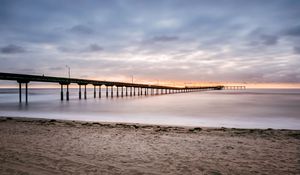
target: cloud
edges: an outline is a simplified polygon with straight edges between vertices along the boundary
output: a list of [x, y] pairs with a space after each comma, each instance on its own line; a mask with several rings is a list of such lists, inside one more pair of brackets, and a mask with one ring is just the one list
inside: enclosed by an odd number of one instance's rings
[[291, 36], [300, 37], [300, 24], [299, 26], [295, 26], [287, 29], [285, 32], [285, 34]]
[[300, 47], [298, 46], [296, 46], [293, 48], [295, 53], [298, 54], [300, 54]]
[[54, 71], [60, 71], [65, 69], [62, 67], [50, 67], [49, 70]]
[[[13, 71], [21, 73], [28, 73], [30, 68], [35, 67], [37, 72], [43, 72], [56, 75], [65, 74], [65, 68], [59, 69], [61, 65], [69, 64], [75, 77], [86, 76], [109, 75], [114, 76], [135, 74], [145, 79], [149, 79], [158, 77], [164, 79], [214, 80], [243, 81], [292, 81], [288, 76], [300, 74], [299, 51], [299, 44], [300, 28], [299, 24], [300, 8], [300, 1], [288, 0], [273, 0], [272, 4], [268, 1], [255, 0], [242, 2], [238, 0], [229, 1], [191, 0], [187, 2], [182, 0], [156, 0], [148, 1], [132, 0], [90, 1], [62, 2], [58, 0], [44, 1], [4, 1], [0, 7], [0, 47], [0, 70], [5, 71]], [[16, 45], [7, 45], [7, 43], [22, 43], [21, 47]], [[293, 76], [293, 81], [300, 81], [300, 76]], [[17, 53], [25, 53], [21, 60]]]
[[162, 42], [166, 42], [175, 41], [179, 39], [177, 36], [155, 36], [157, 37], [153, 37], [152, 40], [153, 41]]
[[265, 29], [260, 27], [261, 28], [257, 28], [251, 31], [248, 36], [249, 37], [248, 40], [250, 41], [249, 44], [251, 46], [259, 45], [270, 46], [275, 45], [277, 44], [279, 39], [280, 39], [280, 34], [273, 32], [273, 33]]
[[68, 46], [70, 47], [61, 46], [57, 47], [57, 50], [61, 52], [68, 53], [77, 53], [77, 54], [89, 52], [97, 52], [105, 50], [102, 48], [104, 47], [98, 46], [100, 45], [93, 43], [95, 44], [91, 44], [86, 47], [81, 46], [83, 45], [75, 46]]
[[261, 35], [260, 37], [263, 44], [266, 45], [273, 45], [277, 44], [278, 40], [278, 37], [274, 35]]
[[77, 25], [73, 26], [70, 30], [72, 32], [78, 34], [90, 34], [94, 33], [93, 29], [87, 26], [83, 25]]
[[68, 47], [62, 46], [60, 46], [56, 48], [58, 49], [56, 50], [67, 53], [78, 52], [78, 50]]
[[8, 54], [22, 53], [26, 51], [25, 50], [23, 47], [11, 44], [6, 46], [5, 46], [0, 49], [1, 51], [1, 53]]
[[88, 48], [89, 51], [94, 52], [101, 51], [104, 49], [102, 47], [97, 44], [90, 44]]

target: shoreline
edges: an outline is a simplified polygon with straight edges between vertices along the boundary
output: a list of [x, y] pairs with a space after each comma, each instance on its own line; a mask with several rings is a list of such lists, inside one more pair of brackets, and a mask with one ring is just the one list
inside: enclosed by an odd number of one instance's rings
[[41, 125], [54, 125], [61, 126], [78, 127], [82, 126], [93, 127], [116, 128], [133, 129], [151, 129], [155, 131], [172, 132], [179, 131], [179, 133], [188, 133], [207, 132], [219, 131], [226, 132], [231, 132], [239, 134], [248, 134], [257, 133], [262, 134], [266, 133], [270, 134], [274, 134], [274, 132], [281, 132], [296, 138], [296, 139], [300, 139], [300, 130], [290, 129], [277, 129], [269, 128], [265, 129], [255, 128], [238, 128], [216, 127], [203, 127], [183, 126], [165, 125], [145, 124], [137, 123], [115, 122], [106, 122], [88, 121], [74, 120], [56, 119], [38, 118], [16, 117], [8, 117], [0, 116], [0, 122], [12, 121], [16, 122], [36, 124]]
[[121, 123], [74, 121], [50, 119], [10, 117], [0, 117], [0, 174], [96, 174], [216, 174], [300, 174], [300, 131], [296, 130], [220, 128], [198, 127], [182, 127]]
[[224, 129], [231, 130], [229, 129], [244, 130], [270, 130], [289, 131], [300, 131], [300, 129], [289, 129], [269, 128], [253, 128], [233, 127], [226, 127], [220, 126], [220, 127], [200, 126], [195, 126], [181, 125], [177, 125], [157, 124], [138, 123], [130, 122], [108, 122], [102, 121], [82, 120], [78, 120], [60, 119], [54, 118], [30, 117], [9, 116], [0, 116], [0, 121], [10, 119], [18, 121], [37, 122], [39, 121], [43, 123], [44, 122], [55, 121], [65, 123], [63, 122], [67, 123], [71, 122], [80, 124], [84, 123], [95, 124], [97, 123], [101, 125], [110, 125], [112, 126], [120, 124], [121, 125], [126, 125], [130, 126], [134, 125], [138, 126], [157, 127], [179, 128], [186, 129], [196, 128], [209, 129], [207, 130], [212, 129], [212, 130], [217, 129]]

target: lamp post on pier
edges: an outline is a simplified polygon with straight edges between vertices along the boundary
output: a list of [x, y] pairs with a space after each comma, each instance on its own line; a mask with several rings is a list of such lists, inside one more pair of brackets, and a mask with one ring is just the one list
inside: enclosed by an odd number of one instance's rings
[[68, 70], [68, 76], [70, 80], [70, 68], [67, 64], [66, 67]]

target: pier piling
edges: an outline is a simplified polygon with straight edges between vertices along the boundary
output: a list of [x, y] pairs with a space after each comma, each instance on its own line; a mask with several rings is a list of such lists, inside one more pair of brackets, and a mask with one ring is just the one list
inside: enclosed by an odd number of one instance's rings
[[108, 86], [106, 84], [106, 98], [108, 98]]
[[69, 85], [67, 83], [66, 87], [67, 86], [66, 99], [68, 102], [69, 100]]
[[99, 98], [101, 98], [101, 85], [99, 85]]
[[119, 87], [117, 85], [116, 89], [117, 87], [117, 97], [119, 97]]
[[25, 83], [25, 101], [27, 105], [28, 102], [28, 83]]
[[19, 103], [22, 103], [22, 85], [23, 84], [19, 83]]
[[122, 85], [121, 90], [121, 97], [123, 97], [123, 92], [124, 90]]
[[81, 85], [79, 85], [79, 99], [81, 99]]
[[86, 85], [84, 85], [84, 99], [87, 99], [87, 96]]
[[130, 96], [132, 96], [132, 87], [130, 87]]
[[61, 83], [61, 101], [65, 100], [64, 99], [63, 89], [63, 85]]
[[113, 84], [111, 87], [111, 98], [113, 98]]

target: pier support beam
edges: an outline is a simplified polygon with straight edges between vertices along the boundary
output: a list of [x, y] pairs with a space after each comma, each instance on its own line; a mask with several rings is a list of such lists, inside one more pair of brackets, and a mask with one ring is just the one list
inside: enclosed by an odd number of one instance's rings
[[79, 85], [79, 99], [81, 99], [81, 85]]
[[87, 99], [87, 96], [86, 85], [84, 85], [84, 99]]
[[19, 83], [19, 103], [22, 103], [22, 85], [23, 84]]
[[130, 87], [130, 96], [132, 96], [132, 87]]
[[106, 98], [108, 98], [108, 86], [106, 85], [105, 84], [106, 88]]
[[117, 97], [119, 97], [119, 87], [117, 85], [116, 89], [117, 87]]
[[123, 85], [121, 88], [121, 97], [123, 97], [123, 93], [124, 89], [123, 91]]
[[111, 86], [111, 98], [113, 98], [113, 86]]
[[28, 85], [29, 81], [23, 80], [19, 80], [17, 81], [19, 84], [19, 103], [22, 103], [22, 83], [26, 84], [25, 85], [25, 101], [27, 105], [28, 101]]
[[128, 87], [126, 85], [125, 89], [126, 93], [126, 96], [128, 96]]
[[25, 83], [25, 101], [27, 105], [28, 102], [28, 83]]
[[63, 85], [61, 83], [61, 101], [65, 100], [64, 99], [63, 89]]
[[96, 85], [94, 85], [94, 98], [96, 98]]
[[101, 98], [101, 85], [99, 85], [99, 98]]
[[68, 102], [69, 100], [69, 85], [67, 83], [66, 87], [67, 86], [66, 99]]
[[61, 88], [61, 101], [65, 100], [64, 99], [64, 97], [63, 86], [66, 85], [67, 86], [66, 99], [67, 100], [69, 100], [69, 84], [71, 83], [64, 82], [60, 82]]

